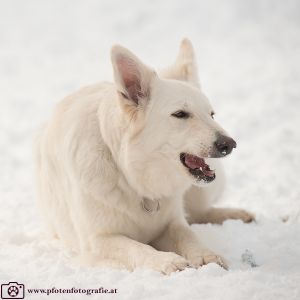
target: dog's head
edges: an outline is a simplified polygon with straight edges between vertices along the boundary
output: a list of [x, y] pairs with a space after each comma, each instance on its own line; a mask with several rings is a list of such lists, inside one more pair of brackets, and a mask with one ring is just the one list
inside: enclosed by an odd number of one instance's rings
[[180, 51], [177, 59], [173, 65], [157, 74], [154, 70], [144, 64], [128, 50], [120, 46], [113, 46], [111, 53], [112, 61], [119, 102], [123, 116], [123, 123], [124, 132], [122, 136], [120, 155], [120, 162], [128, 180], [144, 195], [156, 197], [169, 195], [182, 187], [187, 187], [190, 183], [199, 184], [206, 184], [212, 182], [215, 178], [215, 173], [207, 163], [207, 158], [219, 158], [228, 155], [236, 145], [235, 141], [230, 137], [226, 133], [214, 119], [214, 111], [207, 98], [201, 90], [198, 81], [196, 64], [192, 45], [189, 40], [184, 39], [181, 44]]

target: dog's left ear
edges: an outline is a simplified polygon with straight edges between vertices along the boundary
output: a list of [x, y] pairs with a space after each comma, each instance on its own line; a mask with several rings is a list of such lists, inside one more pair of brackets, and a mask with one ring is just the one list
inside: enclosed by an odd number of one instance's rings
[[135, 55], [125, 48], [118, 45], [114, 45], [111, 50], [111, 58], [114, 71], [114, 77], [120, 97], [124, 100], [122, 104], [127, 105], [136, 106], [140, 105], [150, 98], [151, 81], [156, 75], [155, 71], [150, 68], [141, 62]]
[[181, 43], [179, 53], [174, 63], [170, 66], [160, 71], [159, 74], [162, 78], [177, 79], [175, 80], [187, 81], [195, 86], [200, 88], [200, 82], [199, 84], [197, 65], [194, 49], [192, 44], [190, 40], [186, 38], [184, 38]]

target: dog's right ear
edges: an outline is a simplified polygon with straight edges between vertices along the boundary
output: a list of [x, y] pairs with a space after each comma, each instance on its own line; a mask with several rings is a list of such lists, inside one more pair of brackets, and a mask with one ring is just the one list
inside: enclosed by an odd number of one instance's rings
[[139, 60], [135, 55], [125, 48], [118, 45], [114, 45], [111, 50], [111, 59], [114, 71], [114, 79], [117, 86], [118, 91], [119, 95], [122, 99], [123, 105], [128, 105], [137, 107], [146, 103], [150, 96], [151, 81], [156, 75], [155, 71], [148, 67]]
[[200, 88], [200, 85], [198, 75], [197, 65], [194, 48], [190, 40], [185, 37], [181, 42], [179, 52], [177, 57], [174, 63], [170, 66], [160, 71], [159, 74], [162, 78], [166, 78], [180, 80], [188, 82], [195, 86]]

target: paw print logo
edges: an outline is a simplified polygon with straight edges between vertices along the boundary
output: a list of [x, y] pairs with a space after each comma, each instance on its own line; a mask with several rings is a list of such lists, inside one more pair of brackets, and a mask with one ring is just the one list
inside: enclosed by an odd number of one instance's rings
[[11, 297], [15, 297], [19, 294], [19, 290], [17, 286], [10, 286], [7, 291], [8, 295]]

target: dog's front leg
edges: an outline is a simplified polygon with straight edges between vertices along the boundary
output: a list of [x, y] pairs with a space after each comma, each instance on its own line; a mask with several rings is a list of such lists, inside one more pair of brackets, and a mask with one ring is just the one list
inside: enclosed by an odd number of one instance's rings
[[[136, 268], [149, 268], [160, 272], [164, 274], [169, 274], [176, 271], [185, 269], [188, 265], [188, 261], [183, 257], [173, 252], [168, 252], [158, 251], [152, 247], [134, 240], [122, 235], [110, 235], [108, 236], [97, 236], [92, 243], [93, 253], [86, 253], [86, 255], [91, 255], [95, 261], [93, 264], [117, 266], [125, 266], [128, 270], [132, 270]], [[89, 256], [87, 259], [90, 261]]]
[[186, 258], [190, 265], [197, 268], [205, 264], [212, 263], [216, 263], [226, 269], [228, 268], [226, 263], [224, 259], [220, 256], [215, 254], [209, 249], [202, 245], [195, 233], [191, 229], [187, 224], [176, 221], [170, 223], [167, 228], [160, 237], [155, 240], [151, 243], [156, 249], [163, 251], [172, 251]]

